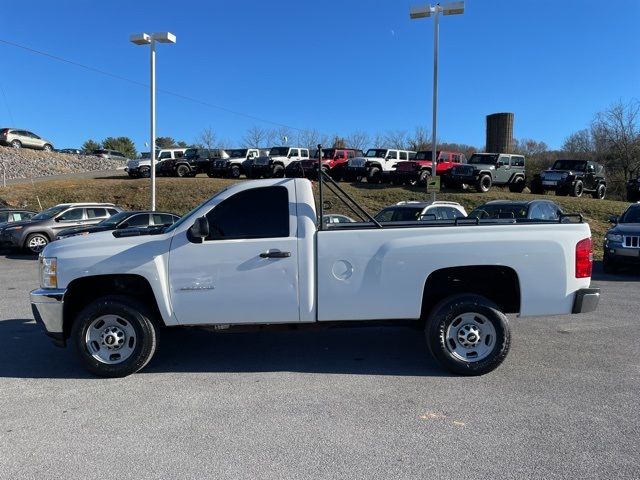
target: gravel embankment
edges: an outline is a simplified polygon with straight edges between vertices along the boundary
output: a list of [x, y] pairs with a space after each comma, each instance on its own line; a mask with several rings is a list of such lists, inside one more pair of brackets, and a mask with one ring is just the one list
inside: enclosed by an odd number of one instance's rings
[[105, 159], [94, 156], [75, 155], [27, 149], [17, 149], [0, 147], [0, 181], [4, 168], [6, 175], [6, 179], [29, 178], [91, 171], [112, 170], [125, 165], [123, 161]]

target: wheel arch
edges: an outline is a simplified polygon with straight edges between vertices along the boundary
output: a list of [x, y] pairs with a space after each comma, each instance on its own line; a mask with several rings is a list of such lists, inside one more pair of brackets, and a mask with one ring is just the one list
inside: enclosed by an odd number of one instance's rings
[[435, 305], [445, 298], [453, 295], [465, 293], [480, 295], [495, 303], [505, 313], [519, 313], [521, 306], [521, 297], [520, 282], [516, 271], [512, 268], [507, 266], [485, 265], [466, 265], [468, 266], [449, 267], [431, 272], [424, 284], [421, 307], [421, 318], [425, 320]]
[[78, 278], [69, 283], [64, 296], [63, 313], [63, 333], [65, 338], [69, 338], [74, 320], [79, 312], [88, 305], [99, 298], [109, 295], [122, 295], [134, 298], [140, 301], [148, 307], [158, 325], [162, 326], [166, 325], [151, 286], [147, 279], [140, 275], [134, 274], [115, 274], [113, 275], [98, 275]]
[[27, 243], [28, 240], [31, 235], [39, 234], [44, 236], [47, 238], [50, 243], [54, 237], [47, 232], [48, 231], [42, 230], [34, 230], [32, 231], [26, 231], [23, 235], [23, 242], [22, 240], [23, 247], [26, 247]]

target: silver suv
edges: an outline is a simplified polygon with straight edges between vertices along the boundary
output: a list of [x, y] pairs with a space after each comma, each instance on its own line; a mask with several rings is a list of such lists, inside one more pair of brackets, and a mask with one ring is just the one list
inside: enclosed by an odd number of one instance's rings
[[53, 150], [53, 146], [51, 142], [29, 131], [10, 128], [0, 129], [0, 144], [13, 147], [14, 148], [21, 148], [23, 147], [37, 149], [41, 149], [49, 152]]

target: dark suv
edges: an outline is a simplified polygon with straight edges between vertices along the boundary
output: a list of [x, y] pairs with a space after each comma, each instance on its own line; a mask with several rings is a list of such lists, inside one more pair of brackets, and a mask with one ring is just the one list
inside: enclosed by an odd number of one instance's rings
[[626, 189], [627, 191], [627, 201], [632, 202], [636, 202], [640, 201], [640, 175], [635, 178], [633, 178], [627, 181]]
[[603, 269], [608, 273], [614, 273], [620, 265], [640, 265], [640, 204], [636, 203], [629, 206], [626, 210], [620, 217], [614, 216], [610, 217], [610, 221], [615, 225], [606, 233], [604, 244]]
[[589, 193], [595, 198], [600, 199], [604, 199], [606, 194], [606, 184], [605, 171], [603, 166], [593, 161], [581, 160], [557, 160], [551, 168], [540, 173], [533, 177], [530, 188], [532, 193], [537, 194], [542, 194], [549, 190], [555, 191], [557, 195], [570, 195], [576, 197], [580, 197], [585, 193]]
[[488, 192], [493, 185], [501, 186], [508, 186], [511, 192], [521, 193], [526, 186], [525, 163], [525, 157], [520, 155], [489, 153], [476, 153], [471, 156], [466, 165], [458, 165], [450, 169], [446, 182], [448, 187], [457, 188], [462, 188], [467, 185], [473, 185], [480, 192]]
[[221, 158], [221, 153], [219, 149], [197, 148], [190, 148], [185, 151], [184, 155], [180, 158], [172, 160], [166, 160], [161, 163], [160, 172], [161, 175], [184, 177], [190, 176], [194, 176], [200, 173], [210, 174], [211, 170], [212, 162], [217, 159]]
[[57, 233], [66, 228], [73, 227], [93, 225], [121, 211], [122, 210], [112, 204], [102, 203], [72, 203], [68, 204], [60, 204], [45, 210], [34, 216], [29, 220], [15, 222], [3, 229], [0, 239], [0, 244], [5, 244], [18, 248], [24, 248], [35, 254], [40, 253], [48, 243], [56, 237]]

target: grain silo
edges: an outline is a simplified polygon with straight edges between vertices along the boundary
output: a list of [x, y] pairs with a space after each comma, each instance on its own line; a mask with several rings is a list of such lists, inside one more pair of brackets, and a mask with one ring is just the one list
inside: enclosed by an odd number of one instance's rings
[[514, 113], [495, 113], [486, 116], [486, 151], [494, 153], [511, 153], [513, 145], [513, 137]]

